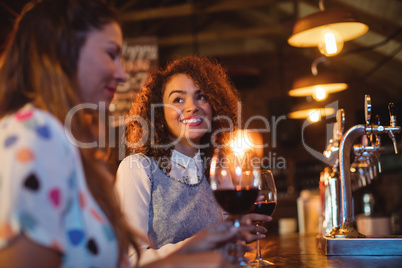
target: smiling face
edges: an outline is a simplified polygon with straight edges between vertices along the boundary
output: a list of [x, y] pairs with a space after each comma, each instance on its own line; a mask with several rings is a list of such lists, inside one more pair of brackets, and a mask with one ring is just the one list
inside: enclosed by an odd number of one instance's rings
[[78, 83], [81, 90], [81, 94], [84, 102], [99, 104], [99, 102], [106, 102], [106, 105], [109, 105], [115, 93], [117, 85], [126, 80], [126, 75], [123, 70], [120, 60], [120, 56], [122, 44], [122, 33], [119, 25], [113, 22], [104, 26], [101, 30], [94, 30], [89, 33], [84, 44], [80, 50], [80, 54], [78, 62]]
[[180, 146], [190, 146], [194, 144], [198, 145], [202, 137], [208, 130], [212, 120], [212, 109], [204, 94], [189, 76], [182, 74], [177, 74], [171, 77], [170, 81], [166, 84], [163, 96], [164, 114], [167, 126], [172, 136], [173, 141], [180, 141], [175, 146], [176, 150], [180, 151]]

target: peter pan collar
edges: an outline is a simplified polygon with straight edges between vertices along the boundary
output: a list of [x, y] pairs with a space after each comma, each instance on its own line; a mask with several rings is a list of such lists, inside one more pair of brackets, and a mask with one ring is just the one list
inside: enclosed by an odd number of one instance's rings
[[204, 171], [201, 156], [199, 150], [194, 157], [189, 157], [173, 149], [171, 160], [172, 164], [172, 168], [169, 174], [172, 177], [187, 184], [198, 184], [203, 176]]

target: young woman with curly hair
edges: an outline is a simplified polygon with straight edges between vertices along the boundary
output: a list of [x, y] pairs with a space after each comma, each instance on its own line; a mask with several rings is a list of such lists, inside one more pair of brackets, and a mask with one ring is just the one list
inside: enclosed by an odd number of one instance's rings
[[[215, 148], [225, 143], [225, 132], [232, 132], [237, 126], [239, 102], [239, 95], [222, 66], [216, 62], [204, 57], [188, 56], [170, 62], [166, 67], [151, 74], [147, 82], [136, 96], [127, 119], [126, 139], [126, 148], [130, 154], [121, 163], [118, 170], [116, 184], [122, 202], [123, 210], [130, 223], [141, 228], [140, 230], [147, 234], [157, 250], [145, 250], [144, 259], [149, 260], [162, 256], [181, 246], [184, 241], [209, 225], [223, 221], [223, 215], [219, 206], [215, 201], [208, 182], [210, 161]], [[248, 241], [256, 240], [257, 236], [249, 236]], [[265, 215], [253, 215], [269, 220]], [[150, 244], [142, 244], [143, 248], [148, 249]]]

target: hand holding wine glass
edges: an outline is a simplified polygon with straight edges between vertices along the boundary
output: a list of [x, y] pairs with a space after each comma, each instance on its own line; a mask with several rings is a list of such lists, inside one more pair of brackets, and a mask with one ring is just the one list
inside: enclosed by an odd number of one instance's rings
[[[277, 192], [273, 175], [271, 171], [267, 170], [261, 170], [261, 183], [259, 186], [259, 196], [261, 196], [255, 204], [252, 213], [263, 214], [271, 217], [276, 207], [277, 201]], [[260, 241], [257, 239], [256, 256], [255, 260], [251, 261], [250, 264], [254, 267], [262, 267], [271, 265], [275, 265], [270, 261], [262, 259], [261, 252]], [[256, 222], [256, 225], [262, 224], [260, 222]]]
[[[240, 227], [240, 216], [250, 210], [254, 203], [258, 195], [258, 187], [260, 183], [260, 171], [259, 166], [254, 163], [256, 159], [255, 153], [251, 150], [243, 151], [237, 151], [230, 147], [216, 149], [211, 163], [210, 176], [211, 187], [214, 193], [215, 198], [219, 205], [228, 213], [234, 217], [234, 226]], [[239, 264], [244, 264], [242, 256], [237, 255]]]

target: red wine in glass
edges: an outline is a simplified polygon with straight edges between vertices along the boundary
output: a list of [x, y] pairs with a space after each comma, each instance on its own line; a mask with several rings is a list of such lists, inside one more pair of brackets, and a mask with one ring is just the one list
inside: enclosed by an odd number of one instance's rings
[[[249, 213], [263, 214], [268, 216], [272, 216], [272, 215], [275, 210], [276, 206], [276, 202], [262, 201], [258, 201], [260, 202], [255, 202], [252, 211]], [[262, 224], [262, 222], [257, 221], [256, 224]]]
[[272, 216], [272, 215], [275, 210], [276, 206], [276, 202], [265, 201], [261, 201], [259, 202], [255, 202], [253, 211], [251, 213], [263, 214], [265, 215]]
[[213, 192], [216, 200], [223, 209], [230, 214], [234, 215], [238, 215], [243, 214], [248, 211], [253, 204], [257, 197], [259, 191], [258, 188], [242, 188], [244, 189], [217, 190]]

